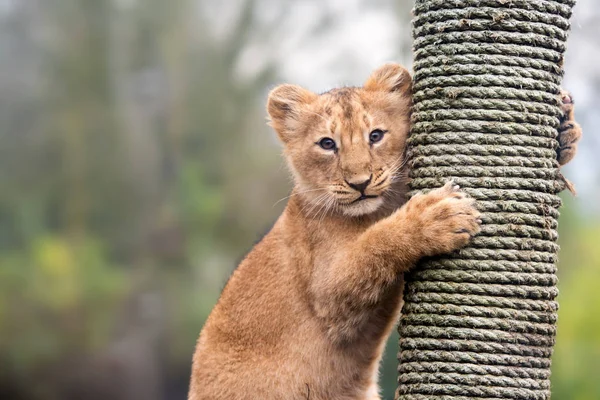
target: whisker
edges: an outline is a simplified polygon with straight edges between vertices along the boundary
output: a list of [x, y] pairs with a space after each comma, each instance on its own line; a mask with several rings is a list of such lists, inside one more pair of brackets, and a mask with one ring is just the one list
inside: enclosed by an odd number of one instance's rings
[[292, 196], [306, 193], [310, 192], [319, 191], [327, 190], [324, 188], [317, 188], [319, 189], [314, 189], [306, 190], [298, 192], [292, 192], [290, 195], [283, 198], [274, 203], [272, 207], [276, 206], [279, 203], [283, 201], [292, 197]]
[[406, 194], [404, 193], [396, 190], [390, 189], [388, 189], [383, 195], [385, 196], [387, 195], [402, 196]]
[[320, 214], [322, 210], [324, 210], [330, 199], [326, 199], [321, 205], [315, 214], [313, 219], [318, 219], [319, 215]]
[[402, 163], [400, 165], [399, 169], [404, 168], [402, 167], [406, 166], [409, 161], [409, 157], [405, 156], [403, 159]]
[[405, 158], [400, 158], [394, 162], [390, 168], [388, 169], [390, 170], [392, 175], [393, 175], [399, 171], [406, 165], [408, 161], [408, 157], [403, 157]]
[[327, 200], [325, 199], [322, 200], [314, 210], [314, 212], [311, 212], [309, 218], [314, 220], [315, 219], [316, 219], [320, 212], [323, 208]]
[[319, 220], [318, 224], [321, 224], [327, 214], [332, 206], [335, 204], [335, 198], [331, 197], [330, 197], [326, 203], [322, 214]]
[[408, 178], [410, 171], [406, 169], [401, 169], [403, 170], [397, 171], [395, 172], [392, 177], [392, 182], [397, 182], [398, 180], [398, 178]]
[[408, 177], [410, 173], [410, 171], [408, 170], [402, 170], [393, 175], [395, 176], [393, 177]]
[[330, 207], [335, 203], [335, 198], [332, 196], [330, 196], [328, 200], [329, 201], [326, 201], [323, 213], [320, 219], [319, 224], [321, 223], [329, 211]]
[[377, 182], [377, 181], [370, 187], [372, 188], [376, 188], [384, 184], [388, 178], [389, 175], [386, 175], [385, 177]]
[[388, 189], [383, 193], [383, 197], [389, 199], [393, 201], [398, 199], [399, 198], [405, 198], [406, 193], [397, 191], [397, 190], [392, 189]]
[[317, 198], [312, 201], [306, 202], [306, 203], [302, 208], [300, 211], [301, 215], [302, 214], [310, 207], [314, 206], [314, 202], [316, 201], [324, 195], [325, 194], [320, 194], [322, 195], [317, 196]]
[[307, 218], [310, 218], [313, 213], [314, 210], [318, 210], [322, 203], [327, 199], [328, 193], [324, 193], [320, 195], [314, 200], [314, 203], [307, 213]]
[[330, 209], [334, 204], [335, 202], [335, 200], [332, 196], [329, 200], [329, 201], [326, 206], [322, 216], [321, 217], [319, 221], [319, 225], [321, 224], [325, 217], [328, 213]]

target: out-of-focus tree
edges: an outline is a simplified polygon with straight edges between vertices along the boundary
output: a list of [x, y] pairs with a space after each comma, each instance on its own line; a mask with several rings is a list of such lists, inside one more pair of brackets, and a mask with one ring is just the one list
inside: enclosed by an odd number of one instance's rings
[[[290, 39], [285, 37], [291, 2], [190, 0], [159, 1], [27, 0], [7, 3], [0, 11], [1, 57], [0, 198], [0, 358], [3, 362], [0, 390], [14, 389], [24, 398], [159, 398], [170, 389], [170, 381], [186, 379], [195, 337], [234, 262], [256, 236], [257, 227], [266, 228], [278, 211], [263, 193], [282, 197], [288, 188], [277, 152], [260, 150], [277, 146], [265, 131], [262, 107], [257, 101], [275, 77]], [[318, 35], [329, 12], [318, 10], [303, 36]], [[240, 67], [251, 60], [252, 68]]]

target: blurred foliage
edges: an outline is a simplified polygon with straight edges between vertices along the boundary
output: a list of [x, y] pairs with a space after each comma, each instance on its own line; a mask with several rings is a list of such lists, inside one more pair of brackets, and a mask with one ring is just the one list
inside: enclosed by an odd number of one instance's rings
[[[244, 3], [228, 37], [211, 37], [207, 24], [194, 20], [198, 2], [183, 0], [165, 1], [25, 0], [11, 3], [0, 14], [2, 58], [0, 148], [0, 348], [0, 394], [34, 399], [79, 398], [94, 381], [115, 391], [104, 393], [111, 398], [162, 398], [171, 391], [185, 394], [193, 345], [200, 328], [231, 269], [255, 236], [256, 220], [267, 226], [276, 211], [259, 196], [275, 183], [285, 193], [285, 175], [278, 171], [257, 184], [249, 179], [250, 174], [270, 168], [278, 156], [247, 152], [249, 140], [273, 146], [269, 137], [251, 138], [246, 134], [260, 121], [261, 107], [256, 101], [275, 72], [269, 63], [251, 79], [241, 82], [235, 78], [235, 62], [248, 40], [256, 4], [252, 0]], [[129, 391], [110, 385], [109, 380], [119, 374]], [[137, 387], [147, 379], [160, 382], [151, 392]], [[142, 366], [133, 360], [149, 354], [154, 357]], [[249, 186], [255, 197], [242, 195]], [[137, 343], [123, 351], [123, 343]], [[26, 383], [36, 378], [36, 386]]]
[[558, 399], [589, 400], [600, 398], [600, 382], [597, 378], [600, 367], [600, 298], [600, 292], [597, 288], [600, 277], [600, 224], [597, 218], [586, 219], [574, 214], [573, 201], [569, 201], [563, 209], [561, 220], [561, 249], [559, 267], [560, 282], [558, 336], [553, 358], [552, 379], [553, 398]]
[[[267, 88], [276, 81], [291, 44], [335, 28], [334, 9], [314, 0], [310, 28], [292, 32], [295, 15], [292, 6], [305, 6], [310, 2], [242, 0], [221, 2], [217, 0], [16, 0], [0, 2], [0, 218], [0, 398], [36, 400], [71, 399], [158, 399], [185, 398], [191, 357], [196, 337], [232, 268], [281, 211], [290, 184], [273, 136], [264, 125], [263, 103]], [[561, 225], [561, 310], [553, 376], [554, 399], [600, 399], [600, 383], [595, 377], [600, 366], [600, 292], [594, 289], [600, 273], [600, 227], [597, 216], [583, 218], [570, 201]], [[391, 338], [384, 361], [382, 384], [388, 399], [395, 389], [396, 337]], [[400, 23], [407, 24], [407, 1], [379, 1], [370, 3], [396, 10]], [[406, 57], [408, 40], [402, 40], [400, 57]], [[250, 73], [239, 64], [254, 59]], [[262, 48], [264, 57], [248, 56]], [[343, 52], [344, 64], [352, 65]]]

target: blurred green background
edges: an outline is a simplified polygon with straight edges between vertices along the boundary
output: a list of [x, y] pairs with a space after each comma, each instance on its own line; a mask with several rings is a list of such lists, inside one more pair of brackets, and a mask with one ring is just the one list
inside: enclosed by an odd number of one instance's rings
[[[410, 0], [0, 0], [0, 400], [109, 399], [185, 399], [195, 339], [232, 269], [280, 214], [291, 185], [274, 134], [266, 127], [264, 105], [268, 88], [287, 80], [321, 91], [343, 84], [360, 84], [374, 67], [392, 59], [410, 65]], [[600, 0], [579, 0], [567, 53], [565, 86], [572, 91], [578, 104], [577, 115], [585, 134], [578, 159], [564, 172], [579, 187], [579, 197], [566, 196], [561, 220], [560, 309], [559, 332], [553, 366], [554, 400], [600, 399], [600, 164], [596, 155], [600, 148], [600, 113]], [[381, 378], [386, 398], [391, 398], [395, 384], [396, 337], [391, 338]]]

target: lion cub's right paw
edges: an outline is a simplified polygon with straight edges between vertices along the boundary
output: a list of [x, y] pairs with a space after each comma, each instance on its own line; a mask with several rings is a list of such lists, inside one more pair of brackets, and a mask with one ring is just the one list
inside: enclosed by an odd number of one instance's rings
[[426, 194], [420, 194], [415, 196], [406, 204], [408, 217], [416, 222], [416, 229], [421, 232], [418, 236], [422, 239], [419, 245], [422, 249], [423, 256], [431, 256], [451, 252], [466, 245], [473, 236], [480, 231], [480, 214], [475, 207], [475, 200], [467, 197], [465, 193], [459, 192], [459, 187], [451, 181], [441, 188], [432, 191]]

